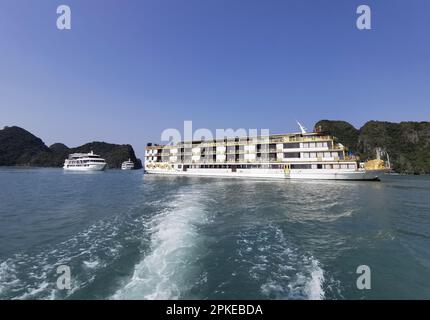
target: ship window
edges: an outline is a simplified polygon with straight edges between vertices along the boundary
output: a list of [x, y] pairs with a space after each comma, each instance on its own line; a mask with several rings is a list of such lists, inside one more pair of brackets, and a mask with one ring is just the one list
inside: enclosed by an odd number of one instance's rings
[[295, 153], [289, 152], [291, 153], [284, 153], [284, 158], [300, 158], [300, 153]]
[[307, 152], [305, 152], [301, 155], [303, 155], [303, 158], [309, 158], [309, 153]]
[[323, 165], [321, 164], [317, 164], [317, 169], [322, 169]]
[[324, 152], [324, 156], [325, 158], [329, 158], [330, 156], [330, 152]]
[[311, 169], [311, 164], [291, 164], [291, 169]]
[[317, 157], [315, 152], [311, 152], [310, 154], [310, 158], [316, 158]]
[[315, 142], [310, 142], [309, 144], [309, 148], [315, 148]]
[[286, 148], [300, 148], [300, 144], [298, 143], [284, 143], [283, 147]]

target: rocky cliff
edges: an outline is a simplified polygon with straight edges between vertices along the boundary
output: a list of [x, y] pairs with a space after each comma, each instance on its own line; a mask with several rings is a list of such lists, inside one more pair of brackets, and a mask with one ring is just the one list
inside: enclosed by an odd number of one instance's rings
[[102, 142], [93, 142], [74, 148], [68, 148], [66, 145], [59, 143], [54, 144], [48, 148], [41, 139], [35, 136], [29, 132], [19, 127], [13, 127], [6, 127], [0, 131], [0, 166], [13, 166], [18, 165], [48, 167], [61, 167], [68, 154], [78, 152], [86, 153], [92, 151], [105, 159], [109, 168], [120, 168], [123, 161], [130, 159], [135, 163], [135, 168], [138, 169], [142, 168], [141, 160], [136, 158], [134, 151], [131, 145], [121, 145]]
[[316, 123], [315, 128], [319, 128], [329, 133], [338, 138], [338, 141], [355, 153], [363, 160], [375, 157], [375, 149], [380, 148], [389, 154], [390, 159], [393, 169], [398, 172], [405, 173], [430, 173], [430, 122], [405, 122], [397, 123], [374, 121], [369, 121], [359, 129], [357, 129], [347, 122], [343, 121], [322, 120]]

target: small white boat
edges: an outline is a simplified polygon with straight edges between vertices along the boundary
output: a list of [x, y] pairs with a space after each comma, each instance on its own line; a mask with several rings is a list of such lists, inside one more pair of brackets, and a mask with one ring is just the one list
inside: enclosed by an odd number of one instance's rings
[[101, 171], [105, 169], [107, 165], [106, 161], [98, 155], [94, 154], [92, 150], [90, 153], [78, 153], [70, 154], [69, 157], [65, 161], [63, 168], [64, 170], [83, 171]]
[[124, 161], [122, 164], [121, 169], [124, 170], [130, 170], [134, 169], [134, 162], [133, 162], [129, 159], [128, 161]]

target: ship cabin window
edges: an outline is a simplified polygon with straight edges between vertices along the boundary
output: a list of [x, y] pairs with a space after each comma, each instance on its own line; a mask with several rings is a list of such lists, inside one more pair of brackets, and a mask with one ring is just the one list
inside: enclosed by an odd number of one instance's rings
[[341, 169], [347, 169], [348, 167], [348, 165], [346, 164], [341, 164]]
[[316, 147], [315, 142], [310, 142], [309, 144], [309, 148], [315, 148]]
[[330, 158], [330, 152], [324, 152], [324, 157], [326, 158]]
[[300, 144], [298, 143], [284, 143], [283, 145], [284, 149], [300, 148]]
[[354, 169], [357, 167], [353, 164], [348, 164], [348, 168], [350, 169]]
[[322, 169], [323, 167], [323, 165], [321, 164], [317, 164], [317, 169]]
[[317, 156], [318, 155], [314, 152], [310, 152], [309, 154], [310, 156], [308, 157], [312, 158], [316, 158]]
[[291, 169], [311, 169], [311, 164], [291, 164]]
[[333, 169], [333, 165], [331, 164], [325, 164], [324, 167], [326, 169]]
[[305, 158], [309, 158], [309, 153], [308, 152], [304, 152], [303, 154], [302, 152], [302, 157]]
[[296, 152], [298, 153], [292, 152], [288, 152], [290, 153], [284, 153], [284, 158], [300, 158], [300, 153]]

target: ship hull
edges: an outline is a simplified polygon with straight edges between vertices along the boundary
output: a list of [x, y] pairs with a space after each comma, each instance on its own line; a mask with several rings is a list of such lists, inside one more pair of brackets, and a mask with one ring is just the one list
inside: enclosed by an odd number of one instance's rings
[[63, 169], [67, 171], [101, 171], [105, 170], [107, 165], [104, 163], [102, 164], [91, 164], [87, 166], [76, 166], [72, 167], [68, 166], [69, 167], [64, 166]]
[[340, 171], [333, 172], [333, 170], [299, 170], [287, 172], [283, 170], [269, 169], [268, 170], [250, 169], [237, 170], [237, 172], [233, 172], [228, 169], [190, 169], [186, 171], [155, 169], [147, 169], [144, 173], [151, 174], [168, 175], [191, 176], [225, 177], [250, 178], [280, 179], [315, 180], [344, 180], [367, 181], [378, 181], [384, 172], [383, 170], [377, 171], [367, 171], [363, 170], [347, 171]]

